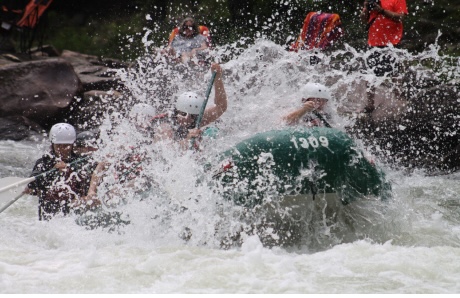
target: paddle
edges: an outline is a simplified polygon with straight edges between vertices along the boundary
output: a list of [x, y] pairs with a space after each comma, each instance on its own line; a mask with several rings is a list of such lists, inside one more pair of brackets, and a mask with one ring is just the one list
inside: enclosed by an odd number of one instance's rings
[[[216, 76], [216, 72], [212, 72], [212, 75], [209, 83], [208, 84], [207, 90], [205, 95], [205, 99], [201, 107], [199, 115], [196, 122], [195, 128], [199, 130], [200, 126], [209, 97]], [[195, 138], [192, 138], [191, 147], [193, 148], [195, 144]]]
[[[41, 176], [46, 175], [53, 172], [58, 169], [52, 169], [35, 176], [27, 178], [17, 177], [6, 177], [0, 179], [0, 202], [9, 198], [13, 195], [17, 193], [19, 186], [29, 183]], [[20, 194], [10, 201], [4, 206], [0, 209], [0, 213], [2, 212], [10, 206], [26, 193], [22, 192]], [[76, 160], [70, 163], [70, 165], [77, 164], [89, 158], [88, 156]]]
[[13, 188], [26, 184], [35, 180], [37, 178], [35, 177], [26, 178], [20, 177], [8, 177], [4, 178], [0, 178], [0, 193], [2, 193]]
[[5, 210], [15, 202], [26, 193], [22, 192], [20, 194], [13, 199], [0, 209], [0, 213], [1, 213]]
[[316, 116], [323, 122], [326, 127], [331, 128], [333, 127], [325, 120], [325, 119], [320, 113], [315, 110], [316, 111], [311, 112]]
[[208, 84], [207, 90], [205, 96], [205, 100], [202, 105], [201, 108], [196, 124], [196, 128], [199, 129], [205, 109], [206, 108], [210, 93], [212, 89], [213, 84], [216, 76], [216, 72], [212, 72], [212, 74], [210, 82]]
[[[8, 177], [0, 179], [0, 202], [6, 201], [6, 200], [11, 198], [12, 196], [16, 194], [19, 188], [18, 187], [27, 183], [34, 181], [35, 177], [26, 178], [18, 177]], [[22, 192], [0, 209], [0, 213], [2, 212], [24, 195], [26, 193]]]

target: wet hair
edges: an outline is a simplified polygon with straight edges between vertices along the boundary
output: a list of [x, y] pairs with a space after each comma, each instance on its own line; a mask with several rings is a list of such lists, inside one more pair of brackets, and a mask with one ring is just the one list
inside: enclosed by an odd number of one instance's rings
[[197, 36], [199, 33], [199, 28], [194, 19], [190, 17], [187, 17], [181, 22], [179, 30], [180, 35], [185, 37], [184, 29], [190, 26], [186, 26], [185, 23], [190, 22], [192, 23], [192, 25], [193, 37]]

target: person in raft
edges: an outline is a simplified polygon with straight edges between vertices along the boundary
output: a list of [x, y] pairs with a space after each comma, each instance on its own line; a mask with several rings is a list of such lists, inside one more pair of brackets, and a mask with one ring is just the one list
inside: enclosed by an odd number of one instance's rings
[[179, 34], [176, 35], [166, 50], [166, 52], [173, 56], [177, 57], [184, 63], [188, 62], [189, 60], [198, 55], [203, 53], [204, 50], [208, 49], [208, 41], [207, 37], [201, 34], [198, 26], [193, 18], [188, 17], [184, 19], [179, 27]]
[[99, 205], [99, 201], [86, 200], [86, 196], [87, 182], [91, 179], [89, 171], [82, 171], [82, 165], [87, 164], [73, 151], [76, 138], [76, 131], [72, 125], [65, 123], [57, 123], [51, 129], [49, 135], [51, 143], [51, 150], [38, 159], [32, 171], [31, 177], [37, 177], [33, 182], [29, 183], [24, 192], [27, 194], [34, 195], [39, 197], [39, 206], [38, 210], [39, 220], [49, 220], [58, 214], [68, 215], [72, 209], [89, 208], [93, 208]]
[[[200, 111], [205, 99], [194, 92], [189, 91], [181, 94], [176, 101], [175, 108], [168, 113], [161, 114], [156, 116], [151, 120], [154, 133], [153, 137], [155, 142], [167, 140], [173, 140], [179, 142], [181, 148], [188, 149], [192, 139], [199, 138], [203, 134], [201, 130], [196, 128], [197, 123]], [[218, 63], [211, 64], [211, 71], [216, 73], [214, 84], [215, 95], [214, 98], [214, 105], [205, 109], [200, 124], [200, 128], [216, 121], [227, 109], [227, 97], [223, 81], [222, 68]]]
[[[389, 76], [396, 77], [401, 73], [401, 65], [397, 56], [391, 48], [399, 48], [403, 35], [403, 22], [408, 13], [406, 0], [365, 0], [363, 6], [360, 16], [361, 20], [366, 24], [368, 39], [367, 43], [370, 51], [370, 53], [366, 61], [369, 67], [377, 77]], [[368, 87], [366, 107], [360, 112], [371, 114], [375, 109], [375, 86]]]
[[87, 199], [98, 199], [98, 187], [103, 181], [106, 176], [111, 181], [116, 181], [115, 185], [111, 187], [107, 184], [105, 185], [111, 189], [105, 193], [103, 204], [107, 205], [113, 196], [123, 196], [121, 189], [127, 190], [129, 188], [133, 189], [136, 186], [141, 185], [138, 178], [142, 176], [142, 164], [146, 157], [145, 152], [141, 151], [141, 144], [151, 144], [152, 133], [150, 125], [150, 121], [156, 114], [156, 109], [151, 105], [144, 103], [135, 103], [132, 107], [127, 116], [127, 120], [144, 136], [147, 141], [143, 140], [136, 142], [126, 142], [129, 138], [128, 133], [124, 132], [117, 136], [118, 142], [123, 143], [116, 157], [111, 153], [106, 156], [103, 160], [98, 163], [92, 174], [91, 180], [88, 189]]
[[82, 156], [82, 157], [90, 155], [94, 152], [98, 150], [97, 139], [98, 141], [98, 133], [97, 131], [93, 131], [87, 130], [89, 131], [84, 131], [77, 134], [76, 139], [76, 140], [73, 147], [74, 151], [77, 155]]
[[330, 127], [328, 119], [330, 120], [330, 114], [326, 112], [328, 105], [327, 106], [328, 101], [332, 99], [329, 89], [324, 85], [317, 83], [308, 83], [303, 87], [301, 92], [303, 96], [301, 100], [301, 106], [295, 110], [286, 115], [282, 118], [285, 123], [289, 125], [296, 125], [302, 123], [306, 124], [308, 126], [325, 126]]

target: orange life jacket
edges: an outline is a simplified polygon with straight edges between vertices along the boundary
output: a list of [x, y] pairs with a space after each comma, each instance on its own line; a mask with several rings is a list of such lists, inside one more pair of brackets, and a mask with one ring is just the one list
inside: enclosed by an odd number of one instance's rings
[[306, 50], [310, 50], [315, 48], [323, 50], [329, 47], [344, 34], [341, 24], [340, 16], [337, 14], [309, 12], [306, 17], [300, 34], [295, 42], [290, 46], [290, 51]]
[[24, 14], [22, 18], [17, 22], [17, 26], [19, 27], [23, 27], [34, 28], [38, 22], [39, 18], [42, 16], [45, 11], [49, 6], [51, 4], [52, 0], [31, 0], [27, 6], [26, 6]]

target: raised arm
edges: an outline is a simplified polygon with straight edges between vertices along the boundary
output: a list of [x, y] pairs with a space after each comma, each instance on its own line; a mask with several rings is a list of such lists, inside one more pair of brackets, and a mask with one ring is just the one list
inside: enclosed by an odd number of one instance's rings
[[207, 49], [208, 47], [207, 43], [208, 42], [204, 41], [203, 42], [200, 46], [200, 47], [192, 49], [191, 51], [192, 55], [196, 55], [197, 52], [203, 50]]
[[214, 106], [206, 109], [201, 122], [201, 126], [205, 126], [213, 122], [219, 118], [227, 109], [227, 97], [224, 86], [223, 80], [222, 69], [220, 65], [214, 62], [211, 67], [211, 71], [216, 72], [216, 75], [214, 83], [215, 96], [214, 99]]
[[308, 101], [302, 105], [303, 106], [299, 108], [283, 117], [282, 119], [289, 125], [293, 125], [297, 124], [302, 117], [307, 113], [312, 112], [315, 108], [314, 102]]
[[98, 164], [92, 174], [88, 191], [87, 195], [81, 198], [81, 202], [79, 203], [83, 203], [85, 204], [85, 208], [93, 208], [101, 205], [101, 201], [98, 199], [97, 194], [97, 188], [101, 182], [105, 171], [106, 171], [109, 164], [108, 162], [104, 161], [99, 163]]

